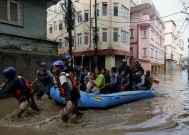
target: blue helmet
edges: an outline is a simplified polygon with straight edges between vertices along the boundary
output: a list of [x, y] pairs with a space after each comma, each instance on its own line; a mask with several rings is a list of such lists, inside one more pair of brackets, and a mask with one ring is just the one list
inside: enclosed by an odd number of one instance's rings
[[58, 66], [62, 68], [63, 70], [65, 66], [62, 60], [56, 60], [58, 61], [54, 61], [51, 66], [53, 67]]
[[17, 74], [17, 73], [14, 67], [6, 67], [2, 72], [3, 76], [7, 77], [11, 77], [14, 78]]
[[64, 55], [62, 59], [64, 61], [71, 61], [71, 56], [69, 55]]
[[42, 67], [47, 67], [47, 63], [45, 62], [41, 62], [39, 66]]

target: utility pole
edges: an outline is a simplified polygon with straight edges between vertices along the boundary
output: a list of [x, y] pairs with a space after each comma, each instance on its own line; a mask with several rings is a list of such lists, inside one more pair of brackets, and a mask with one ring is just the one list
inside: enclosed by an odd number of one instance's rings
[[164, 71], [166, 74], [166, 57], [167, 51], [166, 53], [167, 49], [166, 47], [168, 46], [164, 46]]
[[97, 54], [98, 52], [98, 40], [97, 27], [97, 0], [95, 0], [95, 28], [94, 41], [94, 46], [95, 54], [94, 58], [95, 66], [97, 66], [98, 58]]
[[69, 39], [69, 54], [72, 58], [72, 33], [73, 27], [72, 12], [72, 0], [68, 0], [68, 3], [67, 16], [68, 14], [67, 19], [67, 29], [69, 36], [68, 35]]

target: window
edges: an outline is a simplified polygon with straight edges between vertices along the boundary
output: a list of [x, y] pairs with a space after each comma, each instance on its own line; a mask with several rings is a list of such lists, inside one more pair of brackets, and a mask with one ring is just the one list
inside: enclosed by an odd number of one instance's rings
[[130, 38], [134, 38], [134, 32], [133, 34], [134, 30], [135, 29], [130, 29]]
[[154, 33], [155, 32], [151, 31], [151, 40], [155, 41], [154, 40]]
[[154, 58], [154, 49], [151, 48], [151, 58]]
[[161, 58], [162, 56], [161, 57], [161, 52], [159, 52], [159, 60], [163, 59]]
[[59, 20], [59, 30], [62, 30], [62, 20]]
[[114, 11], [114, 16], [118, 16], [118, 3], [114, 3], [114, 9], [113, 7]]
[[86, 33], [84, 35], [84, 44], [88, 44], [88, 35], [90, 34]]
[[158, 51], [156, 51], [156, 57], [154, 58], [158, 59]]
[[155, 36], [155, 42], [158, 43], [158, 37], [156, 33]]
[[[97, 11], [97, 16], [99, 16], [99, 4], [96, 5]], [[94, 12], [94, 18], [95, 16], [95, 5], [93, 6]]]
[[57, 24], [55, 20], [54, 25], [54, 31], [58, 30], [57, 29]]
[[49, 33], [52, 33], [53, 32], [53, 28], [52, 24], [49, 24]]
[[59, 39], [59, 41], [58, 48], [61, 49], [62, 49], [62, 39]]
[[103, 42], [107, 42], [107, 28], [103, 28], [102, 31], [103, 31], [102, 34], [103, 38]]
[[78, 14], [78, 23], [81, 23], [82, 21], [82, 12], [80, 11], [76, 14]]
[[84, 12], [84, 22], [88, 22], [88, 21], [89, 17], [88, 19], [89, 12], [90, 11], [86, 10]]
[[103, 2], [102, 5], [102, 14], [103, 16], [107, 16], [107, 3]]
[[66, 39], [64, 43], [65, 45], [65, 47], [69, 47], [68, 42]]
[[80, 45], [82, 44], [82, 34], [80, 33], [78, 34], [77, 35], [77, 44]]
[[121, 41], [123, 44], [127, 44], [128, 42], [128, 32], [124, 31], [122, 31], [121, 34]]
[[72, 47], [74, 47], [75, 41], [75, 37], [72, 37]]
[[122, 14], [122, 17], [126, 19], [127, 20], [129, 20], [129, 9], [128, 9], [124, 6], [122, 4], [122, 9], [121, 7], [122, 11], [121, 10]]
[[133, 47], [130, 47], [130, 52], [133, 53]]
[[146, 57], [146, 54], [147, 48], [143, 48], [143, 53], [144, 51], [143, 57]]
[[143, 38], [147, 38], [147, 31], [145, 30], [143, 30]]
[[118, 42], [118, 30], [119, 29], [115, 28], [113, 30], [113, 42]]
[[14, 24], [17, 23], [15, 24], [21, 23], [20, 17], [21, 15], [21, 4], [20, 0], [0, 0], [0, 21], [14, 23]]

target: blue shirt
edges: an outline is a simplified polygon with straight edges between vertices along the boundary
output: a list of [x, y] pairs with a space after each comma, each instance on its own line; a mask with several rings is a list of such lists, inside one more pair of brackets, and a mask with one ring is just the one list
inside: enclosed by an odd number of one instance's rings
[[112, 74], [110, 77], [110, 83], [113, 85], [119, 85], [119, 76], [116, 72], [116, 74]]

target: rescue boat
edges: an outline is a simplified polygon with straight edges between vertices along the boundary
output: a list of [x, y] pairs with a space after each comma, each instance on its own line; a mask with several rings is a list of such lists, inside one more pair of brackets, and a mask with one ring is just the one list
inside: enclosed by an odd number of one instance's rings
[[[103, 94], [87, 93], [83, 91], [80, 91], [80, 95], [81, 95], [80, 101], [78, 105], [79, 108], [107, 108], [122, 104], [123, 104], [135, 101], [148, 98], [154, 97], [156, 96], [156, 92], [153, 90], [137, 90], [133, 91], [134, 90], [130, 91], [126, 91], [114, 93], [108, 94]], [[59, 88], [55, 87], [52, 87], [50, 91], [50, 94], [53, 99], [57, 102], [61, 104], [66, 104], [66, 100], [60, 94]]]

